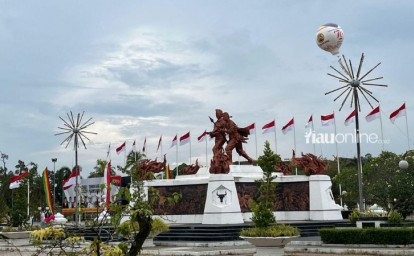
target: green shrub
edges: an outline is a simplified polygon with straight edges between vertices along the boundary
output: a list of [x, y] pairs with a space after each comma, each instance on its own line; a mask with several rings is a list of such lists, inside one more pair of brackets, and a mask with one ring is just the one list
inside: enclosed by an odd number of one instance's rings
[[[139, 231], [139, 224], [136, 222], [132, 222], [128, 220], [119, 225], [116, 230], [116, 234], [126, 237], [130, 236], [133, 232], [135, 232]], [[160, 233], [167, 231], [168, 231], [169, 227], [168, 226], [164, 221], [159, 218], [155, 218], [152, 220], [151, 231], [150, 236], [153, 237]]]
[[169, 227], [162, 219], [158, 218], [154, 218], [152, 222], [151, 234], [149, 235], [153, 237], [160, 233], [165, 232], [169, 230]]
[[276, 225], [270, 226], [266, 228], [254, 227], [250, 228], [242, 229], [240, 233], [241, 236], [252, 237], [271, 237], [292, 236], [296, 236], [300, 235], [300, 234], [299, 230], [295, 227], [287, 225], [282, 224], [278, 224]]
[[355, 209], [355, 210], [352, 211], [349, 215], [349, 217], [348, 217], [351, 223], [356, 223], [356, 222], [361, 215], [360, 211], [359, 211]]
[[323, 242], [327, 244], [384, 244], [405, 245], [414, 243], [414, 229], [410, 228], [347, 228], [343, 229], [329, 228], [319, 229], [319, 233]]
[[401, 214], [396, 211], [390, 211], [388, 215], [388, 220], [390, 223], [397, 224], [401, 223], [403, 218]]

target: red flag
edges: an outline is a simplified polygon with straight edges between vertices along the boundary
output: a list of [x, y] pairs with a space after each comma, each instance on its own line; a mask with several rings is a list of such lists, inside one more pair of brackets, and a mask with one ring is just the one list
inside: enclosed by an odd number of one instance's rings
[[206, 130], [201, 134], [201, 135], [197, 137], [199, 143], [200, 142], [201, 142], [205, 140], [206, 138], [207, 133]]
[[289, 131], [294, 129], [294, 118], [292, 118], [286, 125], [282, 127], [282, 132], [285, 134]]
[[142, 149], [142, 152], [145, 153], [146, 147], [146, 139], [145, 137], [144, 142]]
[[313, 115], [311, 115], [308, 121], [305, 126], [305, 128], [312, 128], [313, 130]]
[[126, 142], [124, 142], [124, 143], [120, 145], [120, 146], [116, 148], [116, 152], [118, 155], [123, 151], [125, 151], [126, 147]]
[[253, 134], [255, 131], [255, 123], [253, 123], [244, 128], [247, 129], [249, 130], [249, 134]]
[[170, 148], [177, 145], [177, 136], [176, 134], [172, 141], [172, 143], [170, 147]]
[[63, 186], [64, 190], [65, 190], [71, 187], [71, 186], [76, 184], [76, 177], [79, 176], [80, 176], [80, 172], [79, 168], [76, 168], [76, 169], [72, 171], [67, 179], [63, 180]]
[[367, 122], [370, 122], [380, 117], [380, 107], [378, 106], [372, 110], [365, 118]]
[[10, 183], [9, 188], [12, 189], [18, 188], [20, 185], [21, 180], [28, 176], [29, 172], [29, 171], [26, 170], [26, 171], [20, 173], [19, 175], [13, 176], [10, 179]]
[[158, 152], [159, 149], [161, 145], [162, 141], [162, 134], [159, 139], [159, 140], [156, 152]]
[[181, 136], [179, 140], [180, 140], [180, 146], [183, 145], [188, 144], [186, 143], [190, 142], [190, 132], [187, 133]]
[[393, 124], [395, 120], [395, 119], [402, 116], [406, 116], [406, 110], [405, 103], [403, 103], [403, 105], [396, 110], [390, 114], [390, 119]]
[[329, 126], [333, 124], [334, 124], [334, 113], [326, 115], [321, 115], [321, 120], [322, 126]]
[[354, 109], [348, 116], [345, 120], [344, 124], [347, 126], [355, 121], [355, 119], [356, 113]]
[[262, 132], [263, 134], [266, 133], [270, 132], [275, 131], [275, 120], [272, 121], [264, 125], [262, 128], [263, 131]]

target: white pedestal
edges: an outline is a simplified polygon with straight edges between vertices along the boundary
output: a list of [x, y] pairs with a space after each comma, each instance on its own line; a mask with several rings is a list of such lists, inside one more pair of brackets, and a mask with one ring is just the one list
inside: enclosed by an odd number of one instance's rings
[[325, 175], [310, 175], [309, 178], [309, 197], [310, 205], [309, 220], [338, 220], [342, 219], [341, 207], [335, 203], [332, 193], [331, 188], [332, 184], [329, 176]]
[[206, 199], [202, 224], [237, 224], [244, 223], [239, 202], [236, 188], [233, 175], [229, 174], [211, 174], [208, 184], [207, 195]]

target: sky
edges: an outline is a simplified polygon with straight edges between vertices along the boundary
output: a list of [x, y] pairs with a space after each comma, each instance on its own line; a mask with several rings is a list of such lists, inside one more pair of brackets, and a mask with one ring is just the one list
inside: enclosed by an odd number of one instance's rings
[[[194, 163], [197, 159], [202, 166], [211, 160], [213, 141], [198, 142], [197, 137], [213, 126], [208, 117], [214, 117], [217, 108], [229, 113], [240, 128], [255, 123], [256, 131], [243, 146], [253, 159], [261, 155], [265, 141], [269, 141], [272, 149], [284, 159], [291, 158], [293, 148], [298, 152], [311, 153], [331, 159], [337, 154], [344, 157], [356, 157], [356, 145], [350, 141], [338, 143], [305, 143], [305, 124], [313, 114], [315, 134], [347, 134], [354, 132], [355, 125], [344, 126], [344, 120], [353, 110], [348, 99], [340, 112], [343, 96], [335, 101], [340, 91], [326, 95], [325, 93], [344, 85], [326, 73], [334, 73], [330, 66], [339, 68], [338, 57], [320, 49], [316, 43], [316, 30], [323, 24], [336, 23], [344, 30], [344, 39], [339, 55], [351, 61], [356, 69], [363, 52], [365, 57], [362, 67], [362, 74], [381, 63], [368, 77], [384, 77], [377, 82], [389, 87], [366, 87], [381, 104], [382, 118], [368, 123], [364, 118], [372, 108], [361, 96], [360, 133], [385, 139], [385, 144], [375, 141], [361, 141], [361, 154], [377, 155], [384, 149], [400, 154], [413, 147], [414, 134], [409, 132], [414, 126], [414, 111], [412, 83], [412, 69], [414, 37], [412, 33], [414, 1], [406, 0], [396, 2], [383, 0], [349, 1], [251, 1], [239, 0], [217, 1], [158, 1], [0, 1], [0, 116], [1, 122], [0, 151], [8, 156], [5, 165], [11, 171], [19, 160], [37, 163], [40, 170], [75, 166], [75, 153], [73, 142], [61, 144], [68, 136], [58, 135], [71, 112], [75, 116], [83, 113], [82, 124], [90, 119], [91, 124], [83, 131], [92, 132], [78, 150], [78, 163], [83, 169], [82, 177], [93, 171], [97, 159], [110, 159], [113, 166], [125, 164], [125, 153], [117, 155], [114, 149], [126, 141], [126, 154], [132, 149], [132, 143], [136, 141], [136, 149], [141, 151], [146, 137], [146, 154], [149, 159], [161, 159], [165, 153], [171, 167], [178, 163]], [[190, 131], [191, 142], [178, 147], [170, 147], [173, 137], [183, 135]], [[407, 117], [399, 117], [393, 125], [388, 118], [390, 114], [405, 102]], [[335, 126], [321, 127], [320, 116], [335, 112]], [[262, 134], [262, 126], [276, 119], [276, 133]], [[281, 128], [294, 117], [295, 129], [283, 135]], [[163, 139], [160, 149], [156, 152], [160, 135]], [[54, 168], [51, 158], [58, 158]], [[369, 100], [374, 107], [379, 106], [375, 101]], [[112, 148], [107, 158], [109, 144]]]

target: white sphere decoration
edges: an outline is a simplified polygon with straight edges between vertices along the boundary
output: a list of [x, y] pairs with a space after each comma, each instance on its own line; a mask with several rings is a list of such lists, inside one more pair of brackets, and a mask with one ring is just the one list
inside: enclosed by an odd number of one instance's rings
[[316, 38], [316, 42], [319, 47], [324, 50], [334, 55], [338, 54], [343, 41], [343, 31], [341, 27], [336, 24], [332, 23], [328, 23], [319, 27], [317, 31]]
[[408, 169], [409, 164], [408, 163], [406, 160], [401, 160], [399, 163], [399, 168], [404, 170]]

